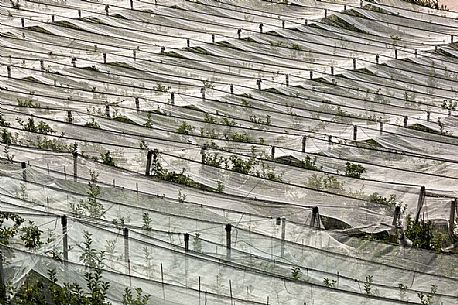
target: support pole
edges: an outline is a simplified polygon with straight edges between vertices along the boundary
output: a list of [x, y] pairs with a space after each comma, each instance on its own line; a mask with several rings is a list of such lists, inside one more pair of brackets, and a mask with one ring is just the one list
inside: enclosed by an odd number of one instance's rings
[[449, 234], [450, 238], [452, 241], [452, 243], [455, 239], [456, 238], [454, 234], [455, 224], [455, 217], [457, 212], [457, 208], [458, 200], [456, 197], [453, 201], [451, 201], [450, 213], [449, 222]]
[[162, 45], [160, 53], [163, 55], [165, 52], [165, 47], [163, 46]]
[[23, 18], [21, 18], [21, 27], [24, 28], [25, 26], [25, 19]]
[[103, 63], [106, 64], [107, 56], [105, 52], [103, 52], [102, 56], [103, 54]]
[[310, 76], [309, 77], [311, 81], [313, 78], [313, 71], [310, 71]]
[[136, 54], [136, 50], [134, 48], [133, 53], [133, 58], [135, 62], [137, 58]]
[[260, 31], [260, 33], [263, 33], [263, 23], [260, 23], [259, 27]]
[[302, 151], [304, 154], [306, 146], [306, 142], [307, 136], [304, 135], [302, 138]]
[[357, 125], [354, 125], [353, 128], [353, 141], [356, 141], [357, 139]]
[[72, 61], [71, 59], [72, 65], [75, 69], [76, 67], [76, 60], [78, 60], [74, 57], [72, 57]]
[[134, 10], [133, 0], [130, 0], [130, 9], [133, 10]]
[[75, 150], [73, 153], [72, 151], [73, 159], [73, 176], [75, 183], [77, 180], [77, 174], [78, 154]]
[[334, 68], [335, 67], [331, 66], [331, 75], [334, 76]]
[[78, 10], [78, 18], [81, 19], [82, 18], [82, 14], [81, 10]]
[[230, 93], [233, 94], [234, 94], [234, 88], [233, 84], [230, 84]]
[[188, 37], [186, 40], [187, 47], [189, 48], [190, 46], [190, 40]]
[[427, 111], [427, 120], [429, 123], [430, 119], [430, 113], [431, 115], [430, 111]]
[[215, 34], [212, 34], [211, 37], [212, 39], [212, 43], [215, 43]]
[[332, 135], [328, 135], [328, 141], [329, 145], [332, 145]]
[[68, 232], [67, 223], [67, 219], [66, 215], [63, 215], [61, 218], [62, 231], [63, 237], [63, 257], [64, 261], [68, 261]]
[[286, 21], [282, 20], [282, 27], [284, 30], [285, 26], [285, 22]]
[[203, 146], [202, 146], [200, 154], [201, 154], [201, 163], [204, 164], [206, 163], [206, 151], [208, 148], [208, 144], [203, 144]]
[[408, 121], [408, 117], [406, 116], [404, 116], [404, 126], [406, 129]]
[[128, 228], [126, 227], [123, 228], [124, 246], [124, 255], [125, 261], [128, 265], [130, 264], [129, 251], [129, 242], [128, 237], [129, 233], [128, 232]]
[[72, 124], [73, 120], [72, 114], [71, 110], [68, 110], [67, 113], [67, 119], [68, 123]]
[[225, 228], [226, 232], [226, 258], [229, 259], [230, 259], [231, 255], [231, 233], [232, 225], [230, 224], [226, 224]]
[[392, 224], [394, 225], [392, 226], [398, 227], [400, 223], [401, 210], [399, 205], [398, 204], [395, 208], [393, 220]]
[[395, 59], [398, 59], [398, 49], [395, 49], [394, 51]]
[[109, 104], [106, 104], [105, 107], [105, 114], [107, 118], [110, 118], [110, 108]]
[[206, 88], [204, 87], [201, 88], [202, 101], [204, 102], [206, 99]]
[[171, 92], [170, 97], [171, 101], [171, 105], [175, 105], [175, 93], [173, 92]]
[[145, 173], [146, 176], [150, 176], [151, 172], [151, 164], [153, 152], [154, 151], [150, 150], [147, 153], [147, 157]]
[[139, 98], [137, 97], [135, 97], [135, 100], [136, 110], [138, 114], [140, 111], [140, 105]]
[[356, 58], [353, 58], [353, 70], [356, 70], [357, 66], [357, 63]]
[[109, 16], [109, 7], [110, 7], [107, 3], [105, 6], [105, 12], [106, 16]]
[[238, 39], [242, 38], [241, 37], [241, 29], [238, 29], [237, 31]]
[[380, 130], [380, 135], [384, 134], [383, 133], [383, 124], [385, 124], [381, 121], [379, 122]]
[[41, 71], [44, 71], [45, 69], [44, 60], [41, 59], [40, 62], [40, 67]]
[[272, 146], [271, 149], [271, 159], [274, 160], [275, 156], [275, 146]]
[[5, 280], [3, 262], [3, 252], [1, 248], [0, 250], [0, 298], [1, 304], [7, 304], [7, 293], [5, 285]]
[[258, 90], [261, 90], [261, 79], [259, 79], [258, 78], [257, 83]]
[[325, 7], [324, 12], [324, 18], [327, 18], [327, 10]]
[[319, 213], [319, 208], [316, 206], [312, 208], [312, 214], [310, 226], [313, 228], [320, 228]]
[[414, 53], [414, 54], [416, 58], [418, 54], [418, 50], [416, 49], [415, 48]]
[[285, 235], [286, 223], [286, 219], [285, 217], [281, 217], [281, 255], [282, 259], [284, 257], [285, 243]]
[[376, 64], [379, 64], [380, 60], [380, 56], [378, 53], [376, 56]]
[[287, 74], [286, 73], [285, 78], [286, 86], [289, 86], [289, 75]]
[[189, 235], [190, 237], [189, 233], [185, 233], [184, 236], [185, 252], [188, 252], [189, 250]]
[[11, 66], [7, 66], [7, 77], [10, 78], [11, 78]]
[[23, 181], [27, 181], [27, 176], [26, 169], [27, 165], [26, 162], [21, 162], [22, 173]]
[[418, 222], [420, 217], [421, 212], [425, 199], [425, 186], [421, 186], [420, 192], [417, 204], [417, 211], [415, 219], [415, 222]]

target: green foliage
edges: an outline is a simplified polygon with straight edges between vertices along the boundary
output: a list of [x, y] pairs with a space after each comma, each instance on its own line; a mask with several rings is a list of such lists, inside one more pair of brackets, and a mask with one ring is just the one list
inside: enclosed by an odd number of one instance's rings
[[335, 288], [336, 286], [336, 280], [331, 280], [328, 278], [324, 278], [323, 283], [325, 286], [331, 288]]
[[435, 285], [431, 285], [430, 293], [426, 294], [425, 294], [422, 292], [418, 292], [417, 295], [419, 297], [421, 304], [426, 305], [430, 305], [434, 304], [434, 298], [437, 292], [437, 286]]
[[212, 154], [209, 153], [205, 155], [204, 163], [211, 166], [220, 168], [222, 165], [223, 164], [227, 164], [228, 160], [224, 157], [219, 155], [218, 153]]
[[87, 127], [97, 129], [101, 129], [99, 124], [96, 122], [94, 118], [92, 118], [90, 122], [86, 122], [84, 126]]
[[110, 151], [108, 151], [104, 154], [101, 154], [102, 163], [106, 165], [112, 166], [116, 166], [113, 157], [111, 155]]
[[362, 165], [346, 162], [346, 164], [345, 175], [349, 177], [358, 178], [358, 180], [361, 176], [366, 170]]
[[147, 305], [150, 298], [150, 295], [143, 295], [142, 293], [142, 289], [140, 288], [135, 289], [136, 295], [137, 296], [133, 296], [132, 291], [130, 288], [125, 288], [125, 292], [124, 292], [122, 304], [125, 305]]
[[398, 284], [400, 296], [400, 300], [405, 301], [407, 298], [407, 293], [406, 295], [407, 287], [407, 286], [401, 283]]
[[168, 92], [169, 88], [164, 85], [163, 85], [160, 83], [159, 83], [154, 87], [153, 88], [154, 91], [164, 92]]
[[150, 231], [152, 230], [151, 226], [152, 220], [149, 215], [150, 214], [145, 212], [142, 217], [143, 219], [143, 224], [142, 229], [147, 230], [145, 231]]
[[21, 239], [24, 243], [25, 247], [29, 249], [33, 249], [37, 248], [43, 244], [40, 240], [41, 233], [44, 233], [31, 221], [29, 221], [29, 226], [21, 228], [22, 236], [21, 234]]
[[373, 276], [371, 275], [367, 275], [364, 284], [364, 290], [366, 294], [367, 295], [371, 295], [373, 294], [372, 290], [373, 280]]
[[37, 139], [36, 147], [40, 149], [50, 150], [58, 152], [66, 152], [71, 151], [71, 145], [68, 145], [61, 141], [57, 139], [50, 139], [39, 137]]
[[456, 100], [455, 102], [451, 100], [444, 100], [442, 104], [441, 103], [441, 108], [443, 109], [452, 110], [456, 110], [457, 104]]
[[438, 8], [438, 5], [436, 0], [402, 0], [406, 2], [407, 2], [421, 6], [432, 8]]
[[339, 193], [343, 191], [344, 191], [343, 184], [343, 183], [339, 181], [333, 176], [331, 176], [327, 174], [318, 176], [320, 175], [313, 174], [310, 178], [309, 176], [306, 185], [309, 187], [318, 190], [328, 190], [333, 191]]
[[152, 115], [151, 111], [148, 111], [147, 118], [147, 120], [145, 124], [143, 125], [148, 128], [152, 128], [153, 126], [153, 122]]
[[316, 165], [316, 161], [317, 157], [315, 156], [312, 161], [311, 156], [306, 156], [304, 160], [305, 161], [301, 161], [301, 164], [303, 168], [310, 170], [318, 171], [320, 170]]
[[291, 268], [291, 275], [294, 280], [299, 280], [302, 275], [302, 273], [300, 269], [300, 267], [296, 266], [295, 266]]
[[39, 121], [37, 125], [35, 125], [35, 122], [33, 118], [29, 118], [26, 124], [20, 119], [18, 118], [17, 120], [20, 125], [22, 126], [23, 130], [36, 133], [45, 134], [53, 133], [54, 132], [52, 128], [46, 123], [43, 121]]
[[194, 127], [193, 127], [189, 124], [183, 121], [179, 127], [177, 129], [177, 133], [181, 134], [185, 134], [187, 135], [191, 132], [193, 131]]
[[13, 138], [11, 132], [9, 132], [5, 127], [2, 131], [1, 137], [2, 139], [2, 143], [9, 145], [11, 145], [13, 142]]
[[236, 132], [228, 136], [226, 134], [226, 140], [229, 140], [237, 142], [248, 143], [253, 143], [257, 142], [248, 135], [249, 134], [243, 133], [244, 134]]
[[389, 198], [384, 197], [379, 194], [380, 193], [374, 192], [369, 197], [369, 202], [374, 203], [380, 204], [388, 206], [393, 207], [397, 204], [397, 196], [393, 194], [390, 195]]
[[228, 118], [224, 117], [222, 120], [222, 124], [227, 126], [232, 127], [236, 125], [235, 119], [234, 121], [233, 119], [229, 120]]
[[214, 88], [214, 86], [213, 82], [207, 79], [208, 80], [203, 80], [202, 83], [203, 81], [203, 85], [205, 88], [212, 89]]
[[192, 241], [193, 246], [193, 250], [197, 252], [202, 252], [202, 242], [200, 238], [200, 234], [198, 233], [197, 232], [193, 238], [193, 243]]
[[180, 190], [178, 194], [178, 202], [180, 203], [184, 203], [186, 200], [186, 194], [182, 193], [181, 190]]
[[291, 48], [295, 50], [299, 50], [300, 51], [301, 50], [301, 46], [298, 44], [294, 44], [294, 42], [291, 46]]
[[[24, 221], [24, 219], [17, 214], [16, 213], [4, 212], [0, 212], [0, 244], [7, 245], [8, 245], [11, 238], [12, 238], [19, 232], [20, 228]], [[9, 226], [4, 226], [5, 221], [9, 221], [13, 224]]]
[[40, 108], [40, 104], [38, 103], [33, 102], [31, 99], [19, 99], [18, 97], [17, 101], [17, 105], [20, 107], [36, 108]]
[[0, 114], [0, 126], [3, 127], [9, 127], [10, 125], [10, 123], [6, 122], [6, 121], [1, 113]]
[[230, 155], [229, 159], [232, 165], [232, 170], [233, 170], [239, 173], [245, 174], [249, 174], [253, 166], [257, 164], [256, 158], [252, 156], [249, 160], [245, 160], [235, 155]]
[[215, 117], [213, 117], [207, 113], [205, 113], [204, 119], [205, 123], [211, 124], [215, 124], [218, 122], [213, 118]]
[[265, 120], [264, 120], [261, 118], [256, 117], [255, 115], [251, 115], [250, 117], [250, 121], [256, 124], [263, 125], [271, 126], [271, 116], [269, 115], [267, 115]]
[[432, 241], [433, 237], [432, 228], [432, 222], [430, 221], [426, 222], [422, 221], [416, 222], [412, 220], [410, 215], [408, 215], [406, 220], [407, 226], [405, 233], [406, 237], [412, 241], [413, 247], [431, 250], [432, 248]]
[[216, 192], [221, 193], [225, 192], [224, 191], [224, 185], [221, 181], [217, 181], [217, 185]]
[[98, 197], [100, 194], [100, 188], [97, 183], [98, 174], [94, 171], [90, 170], [90, 174], [91, 178], [88, 184], [89, 188], [87, 192], [87, 200], [80, 200], [77, 204], [71, 203], [72, 212], [78, 216], [84, 216], [82, 215], [98, 218], [102, 217], [105, 212], [103, 204], [98, 201]]

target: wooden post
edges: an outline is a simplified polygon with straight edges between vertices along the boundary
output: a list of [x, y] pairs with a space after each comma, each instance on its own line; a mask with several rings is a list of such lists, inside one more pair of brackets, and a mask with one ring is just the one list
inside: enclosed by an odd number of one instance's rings
[[310, 71], [310, 76], [309, 77], [311, 81], [313, 78], [313, 71]]
[[233, 84], [230, 84], [230, 93], [233, 94], [234, 94], [234, 88]]
[[427, 120], [429, 123], [430, 119], [430, 111], [427, 111]]
[[353, 125], [353, 141], [356, 141], [357, 139], [357, 125]]
[[54, 13], [51, 17], [51, 22], [54, 23], [55, 21], [55, 17]]
[[134, 10], [133, 0], [130, 0], [130, 9], [133, 10]]
[[140, 111], [140, 105], [139, 98], [137, 97], [135, 97], [135, 100], [136, 110], [138, 114]]
[[404, 116], [404, 127], [407, 127], [408, 119], [408, 117], [406, 116]]
[[102, 56], [103, 54], [103, 63], [106, 64], [107, 56], [105, 52], [103, 52]]
[[190, 39], [188, 38], [186, 40], [187, 46], [189, 49], [190, 45]]
[[165, 47], [163, 46], [162, 45], [160, 53], [163, 54], [165, 53]]
[[379, 64], [380, 59], [380, 55], [378, 53], [376, 56], [376, 64]]
[[286, 223], [286, 219], [285, 217], [281, 217], [281, 255], [282, 259], [284, 257], [285, 243], [285, 235]]
[[1, 304], [7, 304], [7, 293], [5, 285], [5, 280], [3, 262], [3, 253], [1, 248], [0, 250], [0, 298]]
[[215, 34], [212, 34], [211, 37], [212, 39], [212, 43], [215, 43]]
[[425, 186], [421, 186], [420, 192], [417, 204], [417, 211], [415, 219], [415, 222], [418, 222], [425, 199]]
[[72, 124], [73, 120], [72, 114], [71, 110], [68, 110], [67, 113], [67, 119], [68, 123]]
[[146, 176], [150, 176], [151, 172], [151, 164], [153, 152], [154, 151], [150, 150], [147, 153], [147, 157], [145, 173]]
[[231, 305], [233, 305], [233, 298], [232, 289], [231, 280], [229, 280], [229, 284], [230, 292]]
[[383, 122], [381, 121], [379, 122], [380, 128], [380, 135], [382, 135], [383, 131]]
[[316, 228], [320, 228], [319, 213], [319, 208], [316, 206], [312, 208], [312, 214], [310, 226], [313, 228], [318, 227]]
[[110, 118], [110, 108], [109, 104], [106, 104], [105, 107], [105, 114], [107, 118]]
[[289, 86], [289, 75], [287, 74], [286, 73], [285, 78], [286, 86]]
[[275, 156], [275, 146], [272, 146], [271, 149], [271, 159], [274, 160]]
[[398, 51], [396, 48], [394, 51], [395, 59], [399, 58], [398, 57]]
[[302, 151], [304, 154], [306, 146], [306, 142], [307, 136], [304, 135], [302, 138]]
[[164, 280], [163, 267], [162, 262], [160, 266], [161, 272], [161, 279], [163, 294], [163, 298], [165, 301], [165, 289]]
[[26, 162], [21, 162], [22, 173], [23, 181], [27, 181], [27, 176], [26, 169], [27, 165]]
[[203, 103], [206, 99], [206, 88], [204, 87], [201, 88], [202, 99]]
[[21, 18], [21, 27], [24, 28], [25, 26], [25, 19], [23, 18]]
[[335, 67], [331, 66], [331, 75], [334, 76], [334, 68]]
[[457, 209], [457, 203], [458, 199], [456, 197], [455, 199], [451, 201], [450, 211], [449, 224], [449, 235], [451, 240], [454, 241], [455, 239], [454, 231], [455, 229], [455, 217]]
[[226, 258], [229, 259], [230, 259], [231, 255], [231, 233], [232, 225], [230, 224], [226, 224], [225, 228], [226, 232]]
[[8, 65], [7, 68], [7, 77], [10, 78], [11, 78], [11, 66]]
[[332, 135], [328, 135], [328, 144], [331, 145], [332, 145]]
[[347, 5], [345, 3], [344, 5], [344, 11], [348, 10], [347, 9]]
[[72, 65], [75, 69], [76, 67], [76, 60], [78, 60], [74, 57], [72, 57], [72, 61], [71, 59]]
[[353, 70], [356, 70], [357, 64], [356, 58], [353, 58]]
[[63, 215], [61, 218], [62, 231], [63, 237], [63, 257], [64, 261], [68, 261], [68, 234], [67, 223], [67, 219], [66, 215]]
[[133, 52], [133, 58], [135, 62], [136, 60], [136, 49], [134, 49]]
[[260, 23], [259, 27], [260, 31], [260, 33], [263, 33], [263, 23]]
[[237, 31], [238, 39], [242, 38], [241, 37], [241, 29], [238, 29]]
[[78, 18], [81, 19], [82, 18], [82, 14], [81, 10], [78, 10]]
[[185, 233], [184, 236], [185, 252], [188, 252], [189, 250], [189, 235], [190, 237], [189, 233]]
[[105, 12], [106, 16], [109, 16], [109, 7], [110, 7], [107, 3], [105, 6]]
[[201, 163], [204, 164], [206, 163], [206, 151], [208, 148], [208, 144], [204, 143], [202, 147], [200, 152], [201, 156]]
[[258, 90], [261, 90], [261, 79], [259, 79], [258, 78], [257, 83]]
[[284, 30], [285, 26], [285, 22], [286, 21], [282, 20], [282, 27]]
[[199, 275], [198, 280], [198, 284], [199, 300], [199, 305], [201, 305], [201, 278]]
[[418, 50], [416, 48], [414, 51], [415, 56], [416, 58], [418, 54]]
[[308, 19], [305, 19], [304, 21], [304, 25], [308, 25]]
[[401, 210], [399, 205], [398, 204], [395, 208], [393, 220], [392, 224], [396, 227], [398, 227], [400, 222]]
[[454, 35], [451, 35], [451, 43], [454, 43]]
[[75, 183], [77, 180], [77, 166], [78, 154], [75, 150], [73, 153], [72, 151], [73, 159], [73, 176]]
[[130, 264], [129, 251], [129, 247], [128, 232], [128, 228], [126, 227], [123, 228], [124, 246], [124, 251], [125, 261], [128, 265]]
[[175, 93], [173, 92], [171, 92], [171, 105], [175, 105]]

